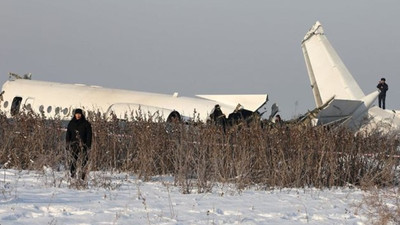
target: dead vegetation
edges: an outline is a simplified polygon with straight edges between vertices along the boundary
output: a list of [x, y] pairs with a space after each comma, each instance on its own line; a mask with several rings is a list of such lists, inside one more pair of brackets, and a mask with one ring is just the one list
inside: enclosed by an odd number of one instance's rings
[[[253, 186], [264, 188], [311, 187], [323, 188], [355, 186], [364, 189], [377, 188], [395, 188], [395, 202], [388, 208], [382, 199], [387, 197], [378, 192], [370, 192], [372, 196], [366, 196], [359, 208], [370, 212], [370, 220], [376, 224], [388, 224], [398, 222], [400, 205], [398, 188], [399, 178], [399, 141], [396, 135], [381, 135], [377, 132], [368, 135], [356, 134], [345, 129], [330, 130], [322, 127], [310, 127], [298, 124], [277, 127], [267, 123], [255, 122], [244, 125], [237, 125], [223, 129], [219, 125], [201, 123], [194, 121], [186, 123], [165, 123], [158, 117], [144, 116], [139, 113], [132, 122], [120, 121], [116, 119], [108, 120], [96, 113], [90, 113], [87, 117], [93, 128], [93, 144], [89, 154], [89, 170], [97, 171], [127, 172], [138, 175], [142, 180], [148, 180], [157, 175], [172, 175], [175, 179], [175, 185], [181, 187], [182, 193], [203, 192], [211, 191], [215, 182], [234, 184], [240, 189]], [[66, 123], [59, 120], [46, 120], [35, 114], [30, 113], [19, 115], [11, 120], [0, 114], [0, 167], [5, 168], [39, 170], [50, 167], [56, 170], [62, 168], [68, 173], [70, 153], [65, 150], [65, 131]]]
[[377, 225], [396, 224], [400, 224], [400, 190], [398, 187], [384, 188], [370, 187], [363, 198], [361, 202], [356, 205], [357, 210], [363, 212], [366, 216], [370, 224]]
[[[93, 145], [90, 151], [90, 171], [123, 171], [133, 173], [146, 180], [156, 175], [174, 175], [176, 184], [181, 186], [184, 192], [189, 192], [194, 188], [201, 192], [210, 190], [214, 182], [234, 183], [241, 189], [255, 184], [267, 187], [333, 187], [351, 185], [360, 186], [386, 186], [397, 185], [398, 179], [396, 171], [399, 161], [398, 139], [394, 136], [374, 134], [368, 135], [355, 134], [345, 129], [328, 130], [321, 127], [308, 127], [300, 124], [281, 127], [256, 122], [248, 125], [236, 125], [223, 130], [220, 126], [194, 122], [173, 124], [162, 122], [160, 118], [138, 117], [132, 122], [113, 120], [107, 120], [98, 114], [90, 113], [87, 118], [92, 122], [93, 132]], [[30, 169], [40, 169], [44, 166], [55, 168], [68, 165], [69, 153], [65, 149], [65, 125], [59, 120], [45, 120], [34, 114], [22, 114], [13, 119], [6, 119], [5, 115], [0, 115], [0, 163], [4, 168]]]

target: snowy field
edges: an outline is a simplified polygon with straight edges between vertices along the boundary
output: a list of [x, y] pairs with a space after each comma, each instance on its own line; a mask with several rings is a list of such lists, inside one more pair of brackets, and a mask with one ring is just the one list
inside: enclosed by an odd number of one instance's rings
[[148, 224], [368, 224], [367, 218], [360, 213], [357, 206], [363, 199], [364, 192], [358, 189], [346, 188], [328, 190], [306, 189], [262, 190], [253, 189], [240, 192], [235, 187], [223, 186], [214, 186], [212, 193], [192, 194], [181, 194], [180, 189], [172, 185], [173, 179], [169, 177], [159, 177], [147, 182], [143, 182], [130, 175], [113, 175], [102, 173], [91, 173], [87, 188], [77, 188], [77, 181], [70, 180], [65, 172], [54, 172], [50, 170], [40, 172], [9, 170], [0, 170], [0, 188], [1, 192], [0, 207], [0, 224]]

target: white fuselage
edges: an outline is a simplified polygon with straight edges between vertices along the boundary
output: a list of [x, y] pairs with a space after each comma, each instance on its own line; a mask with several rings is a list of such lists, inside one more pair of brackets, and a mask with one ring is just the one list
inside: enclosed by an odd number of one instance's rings
[[[183, 118], [192, 118], [206, 121], [215, 105], [219, 104], [223, 112], [230, 113], [234, 111], [237, 103], [225, 104], [221, 102], [195, 97], [180, 97], [176, 95], [171, 95], [116, 89], [105, 88], [97, 86], [91, 86], [80, 84], [68, 84], [21, 79], [5, 81], [2, 91], [4, 91], [0, 105], [0, 110], [4, 111], [7, 116], [11, 116], [13, 104], [20, 103], [20, 109], [29, 108], [35, 112], [42, 114], [47, 118], [71, 119], [74, 108], [81, 108], [86, 111], [93, 111], [107, 114], [108, 116], [112, 111], [119, 119], [124, 119], [127, 114], [129, 120], [132, 116], [136, 116], [139, 111], [146, 116], [152, 115], [156, 113], [165, 118], [174, 110], [178, 111]], [[259, 97], [262, 96], [265, 102], [266, 95], [254, 95]], [[259, 102], [260, 105], [264, 102]], [[262, 98], [258, 98], [257, 101]]]

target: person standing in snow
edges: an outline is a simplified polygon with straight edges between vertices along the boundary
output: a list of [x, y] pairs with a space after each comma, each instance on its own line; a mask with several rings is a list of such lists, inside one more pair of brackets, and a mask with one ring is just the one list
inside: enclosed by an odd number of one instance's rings
[[78, 159], [80, 158], [80, 166], [82, 169], [81, 177], [84, 181], [86, 173], [85, 173], [84, 169], [88, 160], [88, 151], [91, 147], [92, 141], [92, 131], [91, 122], [87, 121], [83, 113], [82, 109], [77, 108], [79, 109], [75, 109], [73, 118], [71, 120], [68, 124], [66, 135], [66, 140], [67, 148], [71, 153], [72, 157], [72, 161], [70, 167], [71, 177], [75, 177], [76, 173]]
[[378, 95], [379, 106], [380, 108], [385, 109], [385, 105], [386, 93], [388, 90], [388, 86], [385, 81], [387, 80], [385, 78], [381, 78], [380, 82], [378, 83], [377, 87], [379, 90], [379, 97]]

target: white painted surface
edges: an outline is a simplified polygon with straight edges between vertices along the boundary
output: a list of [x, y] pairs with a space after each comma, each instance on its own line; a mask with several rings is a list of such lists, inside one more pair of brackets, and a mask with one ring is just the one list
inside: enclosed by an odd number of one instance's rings
[[[49, 118], [53, 118], [58, 115], [62, 119], [69, 119], [72, 115], [73, 108], [81, 108], [85, 110], [98, 111], [109, 114], [112, 110], [119, 118], [124, 118], [126, 110], [129, 116], [132, 111], [135, 116], [135, 110], [141, 109], [144, 114], [153, 114], [157, 112], [165, 118], [174, 110], [178, 111], [184, 118], [193, 118], [196, 114], [201, 120], [205, 121], [216, 104], [220, 105], [223, 112], [227, 115], [233, 111], [239, 102], [232, 101], [229, 95], [225, 95], [216, 101], [198, 98], [181, 97], [177, 95], [171, 95], [116, 89], [112, 89], [95, 86], [89, 86], [82, 84], [66, 84], [50, 82], [21, 79], [7, 81], [3, 86], [3, 100], [0, 105], [1, 109], [9, 113], [13, 98], [17, 96], [22, 98], [22, 105], [30, 105], [35, 112], [40, 113], [40, 107], [44, 107], [44, 115]], [[241, 96], [235, 95], [236, 99], [246, 101], [244, 102], [252, 107], [257, 105], [261, 106], [265, 101], [268, 95], [245, 95]], [[61, 113], [56, 113], [57, 108]], [[5, 102], [8, 102], [7, 106], [5, 108]], [[50, 106], [51, 110], [47, 111]]]
[[334, 100], [329, 103], [319, 114], [319, 120], [324, 123], [328, 123], [346, 117], [350, 118], [346, 122], [347, 126], [351, 128], [359, 128], [371, 130], [377, 128], [383, 131], [389, 131], [395, 129], [400, 129], [400, 115], [391, 110], [384, 110], [377, 107], [372, 107], [379, 93], [378, 91], [365, 95], [332, 46], [326, 37], [321, 24], [317, 21], [307, 33], [302, 42], [302, 48], [316, 105], [316, 107], [320, 107], [334, 96]]
[[302, 43], [303, 51], [305, 55], [308, 70], [311, 81], [315, 81], [318, 88], [322, 103], [317, 103], [317, 108], [334, 96], [335, 96], [335, 99], [339, 99], [358, 100], [364, 97], [364, 93], [359, 86], [326, 37], [323, 30], [322, 25], [318, 22], [317, 22], [305, 36]]

